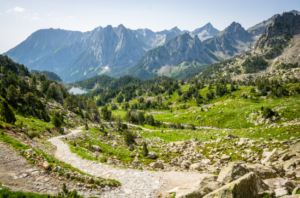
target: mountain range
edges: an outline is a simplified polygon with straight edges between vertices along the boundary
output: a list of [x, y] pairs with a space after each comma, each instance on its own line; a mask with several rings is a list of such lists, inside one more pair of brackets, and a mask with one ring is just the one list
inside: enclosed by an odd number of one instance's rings
[[[190, 77], [191, 73], [199, 72], [209, 65], [213, 63], [253, 49], [258, 38], [268, 26], [278, 15], [274, 15], [273, 17], [246, 30], [238, 23], [234, 22], [221, 32], [208, 23], [206, 25], [191, 32], [184, 30], [183, 31], [176, 27], [158, 32], [154, 32], [149, 29], [142, 29], [132, 30], [121, 25], [117, 27], [108, 26], [106, 27], [98, 27], [93, 30], [88, 32], [70, 31], [58, 29], [45, 29], [36, 31], [24, 41], [4, 54], [8, 56], [15, 61], [25, 65], [30, 69], [43, 71], [44, 70], [50, 71], [58, 73], [64, 82], [72, 82], [92, 77], [97, 75], [104, 74], [114, 77], [118, 77], [127, 74], [142, 78], [150, 78], [160, 75], [166, 75], [178, 78], [183, 78]], [[290, 11], [295, 13], [298, 11]]]

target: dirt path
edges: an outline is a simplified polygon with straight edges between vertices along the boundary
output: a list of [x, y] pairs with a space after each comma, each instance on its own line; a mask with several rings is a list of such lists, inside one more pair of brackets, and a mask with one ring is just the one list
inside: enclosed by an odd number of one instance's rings
[[[224, 130], [228, 131], [233, 129], [224, 128], [220, 128], [208, 126], [201, 126], [199, 127], [194, 127], [197, 129], [203, 129], [218, 130]], [[130, 126], [137, 127], [142, 129], [146, 131], [153, 132], [157, 132], [162, 131], [160, 130], [148, 129], [141, 126], [142, 125], [137, 125], [125, 122], [124, 123]], [[165, 132], [172, 131], [177, 131], [174, 129], [170, 129], [168, 130], [162, 130], [165, 131]], [[163, 122], [161, 123], [168, 124], [169, 124], [169, 122]], [[185, 128], [186, 127], [189, 126], [184, 124]], [[114, 123], [116, 122], [111, 122]]]
[[[172, 189], [183, 184], [194, 182], [207, 175], [208, 174], [203, 174], [188, 172], [163, 172], [147, 171], [143, 171], [132, 169], [126, 169], [116, 168], [112, 166], [92, 161], [85, 160], [70, 151], [69, 147], [60, 139], [65, 136], [58, 136], [48, 140], [58, 148], [55, 154], [55, 157], [85, 172], [95, 176], [100, 176], [106, 178], [110, 178], [115, 179], [121, 182], [122, 186], [115, 190], [108, 190], [101, 197], [113, 197], [148, 198], [157, 197], [157, 195], [161, 193], [164, 198], [167, 194], [166, 190], [167, 191]], [[66, 135], [66, 136], [81, 132], [81, 128], [76, 130], [73, 130], [71, 134]]]
[[[40, 193], [45, 193], [55, 195], [58, 193], [62, 186], [63, 182], [55, 178], [41, 168], [28, 163], [27, 160], [11, 147], [7, 145], [0, 141], [0, 182], [4, 183], [9, 188], [14, 191], [20, 191]], [[67, 185], [70, 189], [74, 187], [70, 185]]]

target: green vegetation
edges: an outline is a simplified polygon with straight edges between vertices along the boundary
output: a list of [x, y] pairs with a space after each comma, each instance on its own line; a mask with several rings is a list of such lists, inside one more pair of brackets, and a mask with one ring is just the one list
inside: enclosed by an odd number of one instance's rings
[[43, 71], [31, 70], [31, 73], [37, 77], [38, 79], [40, 75], [41, 74], [45, 75], [48, 79], [59, 82], [62, 82], [62, 80], [58, 75], [53, 72], [47, 71]]
[[[43, 194], [39, 194], [27, 192], [19, 191], [11, 191], [10, 189], [6, 188], [0, 190], [0, 197], [3, 198], [78, 198], [82, 197], [78, 195], [76, 190], [70, 191], [67, 188], [65, 184], [63, 184], [62, 191], [63, 192], [57, 193], [59, 194], [54, 196]], [[1, 188], [1, 184], [0, 186]]]

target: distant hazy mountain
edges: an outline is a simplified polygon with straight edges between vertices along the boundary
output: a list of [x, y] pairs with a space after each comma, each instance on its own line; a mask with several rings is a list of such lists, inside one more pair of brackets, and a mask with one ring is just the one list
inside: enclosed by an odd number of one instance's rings
[[239, 23], [234, 22], [224, 30], [219, 33], [212, 38], [205, 40], [204, 43], [207, 48], [217, 56], [221, 58], [226, 58], [234, 56], [235, 54], [239, 54], [243, 52], [248, 51], [252, 48], [254, 44], [254, 40], [252, 37]]
[[191, 33], [192, 36], [197, 35], [201, 41], [203, 41], [212, 37], [219, 33], [220, 31], [213, 27], [211, 23], [207, 23], [206, 25], [200, 28], [196, 29], [192, 32]]
[[65, 45], [80, 41], [84, 37], [84, 33], [77, 31], [69, 31], [58, 29], [54, 29], [45, 29], [39, 30], [35, 32], [31, 35], [24, 41], [15, 47], [4, 54], [8, 56], [17, 62], [24, 64], [30, 68], [30, 64], [48, 54], [59, 47]]
[[164, 44], [175, 37], [189, 32], [192, 36], [198, 35], [202, 40], [214, 36], [218, 31], [209, 23], [202, 27], [190, 32], [185, 30], [183, 31], [176, 27], [169, 30], [165, 30], [157, 32], [147, 29], [130, 30], [121, 25], [115, 28], [109, 26], [105, 28], [99, 27], [91, 31], [87, 32], [70, 31], [58, 29], [47, 29], [39, 30], [31, 35], [23, 42], [4, 54], [9, 56], [15, 61], [24, 64], [30, 69], [52, 71], [58, 73], [62, 77], [64, 81], [74, 81], [83, 79], [100, 74], [106, 74], [111, 76], [118, 77], [126, 73], [129, 67], [135, 65], [138, 61], [148, 50], [153, 49]]
[[192, 65], [194, 66], [198, 66], [210, 64], [218, 60], [210, 51], [206, 49], [202, 42], [200, 40], [197, 35], [193, 39], [187, 32], [174, 38], [170, 40], [165, 44], [156, 48], [149, 50], [139, 61], [134, 67], [130, 68], [128, 74], [138, 77], [142, 79], [148, 79], [157, 76], [161, 75], [172, 76], [176, 73], [184, 72], [186, 69]]
[[58, 29], [48, 29], [40, 30], [34, 33], [19, 45], [3, 54], [11, 57], [15, 61], [26, 65], [30, 69], [51, 71], [58, 72], [63, 68], [74, 58], [82, 52], [92, 45], [98, 34], [98, 33], [102, 31], [103, 27], [98, 27], [92, 31], [83, 33], [74, 31], [70, 31]]
[[114, 30], [112, 26], [108, 26], [101, 31], [94, 44], [75, 58], [62, 70], [61, 75], [65, 82], [71, 82], [75, 81], [79, 79], [83, 79], [95, 76], [101, 74], [107, 74], [118, 77], [125, 74], [128, 68], [136, 64], [140, 57], [141, 57], [145, 54], [145, 50], [142, 47], [138, 40], [135, 36], [133, 30], [127, 29], [122, 25], [120, 25]]

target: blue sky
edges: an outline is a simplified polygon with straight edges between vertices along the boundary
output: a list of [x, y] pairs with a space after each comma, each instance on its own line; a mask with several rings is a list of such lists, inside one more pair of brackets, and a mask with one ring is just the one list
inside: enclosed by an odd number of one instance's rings
[[39, 29], [54, 28], [58, 28], [70, 30], [89, 31], [99, 26], [105, 26], [110, 25], [117, 26], [121, 24], [128, 28], [134, 29], [143, 28], [148, 28], [154, 31], [158, 31], [166, 29], [170, 29], [175, 26], [182, 30], [193, 30], [202, 26], [209, 22], [216, 28], [220, 30], [224, 29], [234, 21], [239, 22], [246, 29], [260, 22], [269, 18], [275, 14], [293, 10], [300, 10], [300, 4], [299, 0], [254, 0], [250, 1], [234, 0], [152, 0], [150, 1], [140, 0], [53, 0], [49, 1], [43, 0], [0, 0], [0, 54], [14, 47], [27, 38], [30, 34]]

